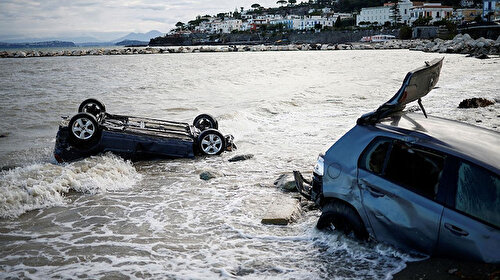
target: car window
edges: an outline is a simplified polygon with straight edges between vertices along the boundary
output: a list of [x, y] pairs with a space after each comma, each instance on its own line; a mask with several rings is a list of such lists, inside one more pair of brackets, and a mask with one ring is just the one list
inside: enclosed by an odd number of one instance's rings
[[480, 219], [496, 226], [500, 227], [500, 197], [500, 179], [492, 173], [480, 167], [465, 162], [461, 162], [458, 171], [457, 191], [456, 195], [455, 208], [472, 216]]
[[385, 159], [389, 148], [392, 141], [385, 139], [380, 139], [370, 145], [362, 157], [360, 163], [360, 167], [373, 173], [378, 175], [382, 174]]
[[432, 199], [436, 199], [440, 179], [444, 164], [444, 156], [440, 155], [433, 151], [411, 146], [406, 143], [399, 141], [394, 141], [387, 165], [384, 171], [384, 177], [394, 182], [415, 192]]

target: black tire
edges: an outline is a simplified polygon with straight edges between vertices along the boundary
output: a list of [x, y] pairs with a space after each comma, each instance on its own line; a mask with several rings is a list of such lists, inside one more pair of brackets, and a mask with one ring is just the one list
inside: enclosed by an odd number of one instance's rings
[[212, 129], [207, 129], [200, 134], [198, 138], [198, 148], [201, 154], [208, 155], [218, 155], [222, 153], [226, 148], [226, 142], [225, 138], [218, 130]]
[[81, 103], [78, 109], [79, 114], [80, 113], [88, 113], [92, 115], [97, 118], [101, 113], [105, 113], [106, 111], [105, 105], [103, 103], [96, 99], [90, 98], [91, 99], [87, 99]]
[[208, 114], [200, 114], [195, 118], [193, 122], [193, 126], [194, 126], [202, 131], [206, 130], [207, 129], [218, 129], [218, 123], [216, 119], [212, 116]]
[[322, 213], [317, 223], [317, 228], [321, 230], [324, 229], [328, 229], [332, 224], [335, 228], [335, 229], [347, 235], [353, 233], [356, 238], [360, 240], [368, 240], [368, 233], [361, 219], [356, 211], [346, 204], [341, 202], [327, 202], [322, 209]]
[[71, 118], [68, 125], [70, 141], [77, 146], [81, 146], [95, 143], [99, 138], [101, 134], [101, 128], [98, 123], [96, 119], [92, 114], [86, 113], [79, 113]]

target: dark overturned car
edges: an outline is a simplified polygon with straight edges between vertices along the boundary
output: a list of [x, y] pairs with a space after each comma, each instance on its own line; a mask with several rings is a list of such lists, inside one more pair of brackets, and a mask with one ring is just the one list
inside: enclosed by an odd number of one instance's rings
[[[319, 229], [332, 228], [362, 239], [373, 239], [391, 244], [404, 249], [417, 251], [430, 255], [437, 255], [468, 260], [495, 263], [500, 263], [500, 134], [494, 131], [438, 117], [427, 117], [420, 99], [434, 88], [438, 81], [443, 60], [436, 59], [422, 67], [408, 73], [401, 88], [394, 96], [375, 111], [358, 118], [357, 125], [340, 138], [326, 153], [319, 156], [314, 170], [312, 183], [308, 184], [299, 172], [294, 172], [298, 190], [321, 207], [322, 213], [317, 223]], [[424, 114], [403, 112], [406, 104], [417, 100]]]
[[71, 118], [63, 117], [57, 133], [54, 153], [55, 159], [59, 162], [65, 162], [72, 161], [100, 153], [111, 152], [126, 159], [135, 160], [158, 158], [181, 158], [186, 157], [191, 158], [197, 155], [218, 155], [225, 151], [231, 151], [236, 149], [232, 135], [224, 135], [218, 132], [218, 121], [209, 114], [201, 114], [194, 119], [193, 124], [147, 118], [108, 114], [103, 103], [95, 99], [87, 99], [80, 104], [77, 114]]

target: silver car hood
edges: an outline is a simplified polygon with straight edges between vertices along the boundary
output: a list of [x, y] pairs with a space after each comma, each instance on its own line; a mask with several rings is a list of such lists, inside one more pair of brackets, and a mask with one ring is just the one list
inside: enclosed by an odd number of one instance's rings
[[403, 110], [407, 104], [418, 100], [421, 106], [420, 99], [429, 93], [436, 85], [439, 79], [442, 63], [444, 58], [435, 59], [430, 62], [425, 62], [425, 65], [409, 72], [404, 79], [402, 86], [390, 100], [380, 106], [376, 111], [368, 113], [359, 118], [357, 124], [372, 124], [376, 123], [381, 119], [386, 117], [393, 113]]

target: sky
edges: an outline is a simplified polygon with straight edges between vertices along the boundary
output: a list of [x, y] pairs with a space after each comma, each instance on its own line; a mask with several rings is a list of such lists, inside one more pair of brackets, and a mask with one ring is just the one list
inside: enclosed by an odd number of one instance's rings
[[257, 3], [265, 7], [277, 7], [276, 0], [144, 0], [140, 1], [128, 0], [32, 0], [0, 0], [0, 40], [21, 40], [25, 38], [52, 38], [93, 37], [101, 41], [112, 40], [132, 32], [145, 33], [152, 30], [157, 30], [164, 33], [175, 27], [175, 23], [180, 21], [186, 23], [199, 15], [214, 15], [221, 12], [228, 12], [243, 7], [248, 10], [252, 4]]

